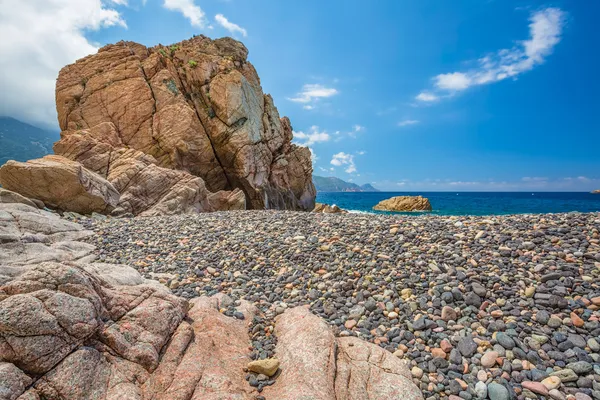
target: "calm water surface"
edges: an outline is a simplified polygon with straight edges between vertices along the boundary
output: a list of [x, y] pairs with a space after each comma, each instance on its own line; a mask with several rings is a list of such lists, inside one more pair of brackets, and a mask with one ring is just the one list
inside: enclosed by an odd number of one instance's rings
[[372, 210], [372, 207], [380, 201], [394, 196], [407, 195], [421, 195], [428, 198], [432, 204], [433, 214], [444, 215], [493, 215], [576, 212], [600, 212], [600, 194], [593, 194], [585, 192], [458, 192], [386, 192], [348, 193], [318, 192], [317, 197], [317, 202], [335, 204], [344, 209], [363, 212], [386, 213]]

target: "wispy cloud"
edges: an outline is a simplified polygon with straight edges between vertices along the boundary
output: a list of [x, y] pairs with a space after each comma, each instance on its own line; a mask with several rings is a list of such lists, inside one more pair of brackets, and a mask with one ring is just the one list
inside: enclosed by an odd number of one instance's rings
[[316, 143], [326, 142], [330, 140], [331, 136], [325, 131], [320, 131], [319, 126], [311, 126], [307, 133], [300, 131], [296, 132], [295, 130], [293, 133], [293, 137], [297, 142], [299, 144], [303, 146], [310, 146]]
[[365, 127], [357, 124], [356, 125], [355, 124], [350, 132], [348, 132], [348, 134], [349, 136], [355, 138], [357, 135], [358, 134], [365, 131], [366, 129]]
[[223, 14], [217, 14], [215, 17], [216, 22], [227, 30], [233, 34], [238, 33], [239, 33], [244, 37], [248, 36], [247, 35], [247, 30], [238, 25], [229, 21]]
[[439, 96], [436, 95], [429, 92], [421, 92], [415, 97], [417, 101], [418, 100], [424, 102], [434, 102], [439, 100], [440, 99]]
[[180, 12], [190, 21], [191, 25], [201, 28], [205, 28], [208, 23], [204, 11], [198, 6], [194, 2], [194, 0], [164, 0], [163, 7], [169, 10]]
[[300, 92], [295, 95], [295, 97], [289, 98], [287, 99], [293, 102], [305, 104], [303, 108], [308, 110], [315, 109], [315, 103], [324, 98], [328, 98], [336, 95], [340, 92], [338, 90], [332, 87], [328, 87], [320, 84], [305, 84]]
[[528, 39], [521, 41], [511, 48], [500, 50], [476, 60], [476, 67], [462, 71], [456, 71], [437, 75], [432, 79], [435, 92], [429, 91], [424, 91], [417, 95], [416, 99], [422, 102], [432, 102], [440, 99], [441, 93], [446, 95], [462, 91], [474, 86], [490, 84], [510, 78], [514, 78], [523, 73], [531, 70], [538, 65], [542, 64], [551, 53], [556, 45], [560, 42], [566, 18], [565, 12], [558, 8], [548, 8], [531, 13], [529, 28], [530, 35]]
[[344, 166], [345, 167], [344, 171], [349, 174], [353, 173], [357, 171], [354, 160], [354, 155], [348, 154], [344, 152], [340, 152], [334, 155], [329, 163], [335, 166], [340, 167]]
[[404, 127], [412, 125], [415, 125], [421, 122], [418, 120], [408, 119], [404, 119], [406, 120], [400, 121], [397, 125], [400, 127]]

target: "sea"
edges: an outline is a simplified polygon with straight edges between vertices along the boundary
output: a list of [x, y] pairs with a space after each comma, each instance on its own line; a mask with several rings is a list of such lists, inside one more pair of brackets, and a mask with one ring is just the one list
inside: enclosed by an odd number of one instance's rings
[[453, 215], [499, 215], [553, 213], [578, 212], [600, 212], [600, 194], [594, 194], [587, 192], [318, 192], [316, 201], [321, 203], [334, 204], [351, 212], [386, 214], [391, 213], [372, 210], [372, 207], [382, 200], [395, 196], [413, 196], [420, 195], [429, 199], [433, 209], [433, 212], [421, 213], [416, 212], [406, 213], [392, 213], [409, 215], [422, 214]]

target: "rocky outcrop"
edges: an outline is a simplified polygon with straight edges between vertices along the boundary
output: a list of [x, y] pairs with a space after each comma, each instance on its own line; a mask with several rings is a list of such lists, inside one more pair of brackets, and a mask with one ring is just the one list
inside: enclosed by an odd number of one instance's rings
[[23, 163], [12, 160], [0, 167], [0, 183], [5, 189], [17, 192], [26, 197], [40, 200], [51, 207], [81, 213], [109, 213], [115, 208], [119, 201], [119, 194], [112, 184], [100, 176], [86, 169], [79, 163], [60, 156], [51, 155]]
[[600, 189], [596, 190], [595, 190], [590, 193], [596, 194], [600, 194]]
[[411, 375], [406, 365], [400, 360], [384, 349], [356, 338], [336, 338], [325, 322], [303, 307], [298, 307], [286, 311], [276, 319], [275, 330], [278, 340], [276, 353], [281, 363], [281, 374], [274, 385], [266, 388], [263, 395], [268, 399], [371, 400], [394, 399], [418, 400], [423, 398], [421, 393], [411, 380]]
[[[251, 341], [249, 327], [257, 310], [247, 301], [235, 302], [224, 295], [197, 298], [190, 301], [174, 296], [166, 287], [143, 278], [132, 267], [94, 262], [94, 246], [77, 241], [92, 234], [77, 224], [64, 220], [52, 213], [19, 203], [1, 203], [0, 208], [0, 235], [11, 235], [12, 240], [0, 243], [0, 399], [21, 400], [38, 399], [73, 400], [80, 399], [131, 400], [254, 399], [258, 393], [246, 382], [244, 370], [250, 360]], [[292, 308], [278, 317], [274, 328], [280, 339], [276, 350], [281, 370], [274, 385], [262, 392], [265, 399], [289, 400], [302, 398], [346, 400], [371, 399], [422, 399], [405, 365], [391, 354], [375, 345], [352, 338], [335, 338], [326, 323], [303, 308]], [[221, 312], [233, 305], [235, 318]]]
[[336, 205], [335, 204], [331, 206], [332, 205], [321, 203], [317, 203], [316, 202], [315, 207], [312, 211], [312, 212], [319, 213], [329, 213], [327, 214], [336, 213], [347, 213], [349, 212], [340, 208]]
[[382, 201], [373, 207], [373, 210], [386, 211], [406, 212], [415, 211], [431, 211], [432, 209], [431, 205], [428, 199], [421, 196], [397, 196]]
[[[47, 156], [43, 158], [22, 163], [10, 161], [0, 168], [0, 182], [3, 186], [33, 199], [40, 199], [51, 208], [84, 214], [89, 214], [95, 212], [119, 216], [126, 215], [138, 215], [145, 216], [178, 214], [211, 211], [245, 209], [245, 196], [241, 190], [212, 192], [207, 190], [203, 180], [183, 171], [173, 170], [157, 166], [151, 156], [132, 150], [124, 150], [113, 154], [111, 169], [106, 179], [86, 168], [79, 163], [60, 156]], [[24, 199], [31, 205], [37, 200]], [[17, 193], [10, 192], [12, 199]]]
[[0, 203], [18, 203], [28, 205], [32, 207], [44, 208], [44, 203], [38, 200], [34, 199], [30, 199], [23, 196], [15, 192], [10, 191], [6, 189], [0, 188]]
[[[114, 184], [122, 198], [118, 212], [156, 214], [166, 210], [184, 212], [197, 207], [198, 188], [203, 184], [208, 192], [233, 191], [230, 195], [220, 195], [219, 199], [228, 198], [227, 204], [234, 209], [243, 208], [235, 189], [241, 190], [245, 197], [245, 207], [252, 209], [276, 209], [313, 210], [315, 191], [312, 181], [312, 166], [309, 149], [291, 144], [292, 132], [290, 120], [280, 117], [271, 97], [263, 93], [257, 73], [247, 59], [247, 50], [242, 43], [229, 38], [213, 40], [201, 35], [175, 45], [147, 48], [137, 43], [123, 42], [106, 46], [98, 52], [62, 69], [59, 75], [56, 88], [56, 101], [62, 139], [53, 146], [55, 153], [76, 161]], [[176, 205], [171, 196], [156, 207], [156, 198], [164, 199], [164, 193], [153, 193], [164, 184], [167, 188], [175, 186], [176, 198], [184, 197], [187, 204]], [[152, 179], [158, 170], [162, 177]], [[151, 199], [144, 198], [149, 190]]]

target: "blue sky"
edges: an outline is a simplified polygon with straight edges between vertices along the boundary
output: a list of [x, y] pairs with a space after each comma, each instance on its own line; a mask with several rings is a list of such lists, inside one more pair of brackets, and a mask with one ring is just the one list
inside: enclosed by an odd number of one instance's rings
[[[315, 154], [315, 174], [338, 177], [359, 183], [370, 182], [384, 190], [588, 190], [600, 188], [600, 78], [600, 38], [596, 23], [600, 10], [599, 1], [562, 1], [406, 0], [389, 1], [145, 0], [0, 0], [0, 52], [15, 54], [14, 60], [0, 60], [0, 70], [11, 72], [7, 93], [0, 96], [0, 114], [9, 114], [38, 125], [56, 126], [53, 110], [53, 82], [59, 67], [95, 50], [99, 46], [121, 40], [133, 40], [149, 46], [174, 43], [200, 33], [212, 37], [232, 36], [244, 42], [261, 79], [264, 91], [272, 94], [281, 115], [290, 116], [298, 143], [309, 145]], [[39, 75], [39, 82], [14, 80], [14, 74]], [[22, 27], [39, 13], [34, 30]], [[42, 20], [48, 19], [46, 32]]]

